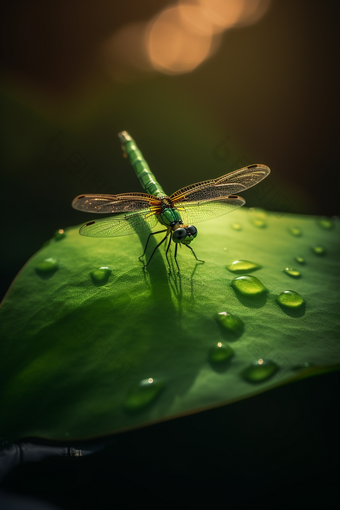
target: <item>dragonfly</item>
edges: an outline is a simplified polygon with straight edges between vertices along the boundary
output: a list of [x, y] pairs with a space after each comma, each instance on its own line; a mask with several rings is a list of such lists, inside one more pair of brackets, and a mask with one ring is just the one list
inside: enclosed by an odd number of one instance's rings
[[113, 194], [85, 194], [77, 196], [72, 203], [73, 208], [84, 212], [100, 214], [113, 213], [112, 217], [90, 221], [81, 226], [79, 233], [84, 236], [105, 238], [122, 236], [149, 231], [158, 224], [165, 228], [149, 233], [141, 259], [146, 255], [148, 245], [151, 237], [157, 234], [166, 234], [153, 250], [143, 269], [148, 267], [156, 251], [162, 244], [166, 242], [166, 259], [171, 274], [171, 268], [168, 256], [171, 242], [175, 244], [174, 258], [179, 274], [180, 269], [177, 259], [177, 250], [179, 245], [190, 249], [196, 260], [200, 262], [190, 244], [197, 238], [198, 232], [195, 223], [210, 220], [233, 211], [245, 204], [245, 200], [237, 194], [257, 184], [269, 175], [270, 171], [268, 166], [260, 164], [249, 165], [217, 178], [199, 182], [180, 189], [170, 196], [166, 194], [149, 167], [136, 143], [127, 131], [122, 131], [118, 135], [124, 155], [130, 162], [145, 193], [136, 192]]

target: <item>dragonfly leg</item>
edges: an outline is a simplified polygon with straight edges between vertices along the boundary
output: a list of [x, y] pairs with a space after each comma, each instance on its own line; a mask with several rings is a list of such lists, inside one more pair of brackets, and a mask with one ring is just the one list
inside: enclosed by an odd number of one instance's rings
[[[160, 241], [154, 249], [148, 261], [143, 267], [144, 270], [149, 264], [152, 259], [155, 252], [158, 248], [166, 239], [168, 235], [168, 232], [165, 237]], [[156, 231], [155, 233], [157, 233]]]
[[176, 243], [174, 258], [178, 269], [179, 274], [180, 273], [180, 269], [177, 261], [177, 254], [178, 244]]
[[203, 263], [206, 262], [202, 260], [197, 258], [197, 257], [194, 251], [191, 247], [192, 246], [186, 245], [185, 246], [191, 250], [196, 260]]
[[171, 272], [171, 268], [168, 257], [168, 252], [170, 247], [171, 241], [171, 234], [169, 237], [169, 240], [166, 251], [166, 258], [168, 263], [169, 269], [170, 274]]
[[145, 245], [143, 254], [139, 257], [139, 260], [145, 255], [149, 241], [151, 236], [156, 234], [161, 233], [166, 231], [166, 229], [164, 230], [153, 232], [150, 233], [147, 240], [146, 245]]

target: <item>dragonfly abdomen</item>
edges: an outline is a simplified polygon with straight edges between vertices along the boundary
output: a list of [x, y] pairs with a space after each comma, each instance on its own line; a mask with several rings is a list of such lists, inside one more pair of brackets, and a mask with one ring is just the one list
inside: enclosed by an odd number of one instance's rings
[[127, 132], [124, 131], [118, 134], [118, 135], [122, 145], [122, 150], [126, 155], [134, 169], [137, 177], [139, 180], [145, 192], [160, 198], [166, 196], [166, 194], [151, 171], [141, 152], [138, 148], [135, 142]]

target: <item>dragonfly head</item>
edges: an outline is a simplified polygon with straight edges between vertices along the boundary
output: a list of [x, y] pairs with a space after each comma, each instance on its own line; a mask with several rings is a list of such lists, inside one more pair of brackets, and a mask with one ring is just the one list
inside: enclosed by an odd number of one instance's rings
[[172, 236], [173, 241], [176, 243], [190, 244], [197, 236], [197, 231], [196, 227], [191, 225], [189, 226], [182, 225], [178, 225], [178, 228], [174, 228]]

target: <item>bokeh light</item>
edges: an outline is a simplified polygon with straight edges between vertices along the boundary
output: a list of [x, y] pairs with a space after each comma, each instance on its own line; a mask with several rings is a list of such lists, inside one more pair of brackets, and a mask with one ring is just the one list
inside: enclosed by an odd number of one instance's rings
[[174, 74], [186, 72], [193, 70], [209, 56], [210, 51], [212, 44], [212, 34], [205, 33], [199, 34], [190, 28], [190, 26], [182, 15], [183, 7], [176, 6], [163, 11], [151, 22], [148, 35], [148, 53], [153, 66], [158, 70], [168, 74]]
[[167, 74], [178, 74], [190, 72], [196, 68], [208, 58], [212, 56], [219, 47], [223, 32], [231, 28], [255, 23], [261, 18], [268, 8], [271, 0], [178, 0], [177, 4], [164, 9], [154, 17], [151, 21], [135, 23], [125, 26], [116, 33], [104, 44], [102, 53], [108, 73], [115, 81], [127, 81], [137, 73], [139, 77], [152, 70]]

